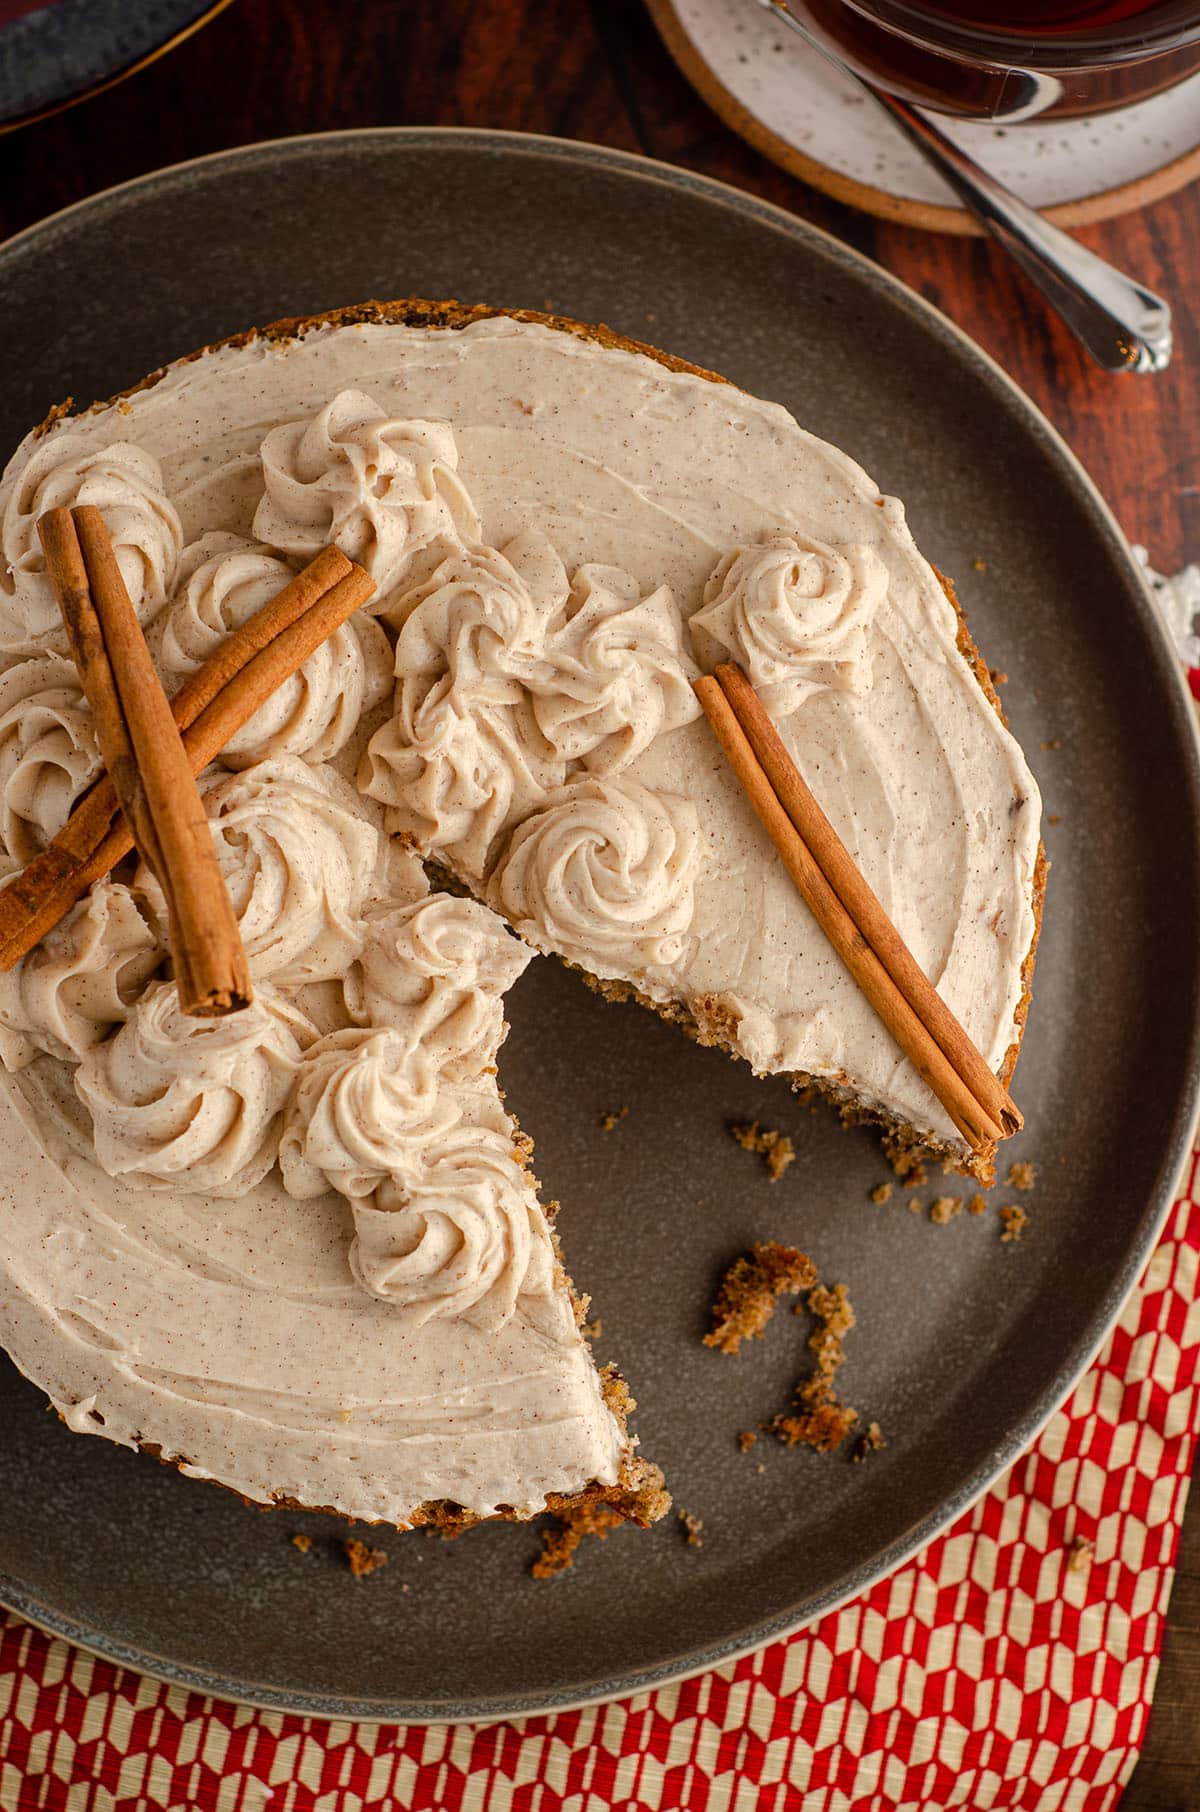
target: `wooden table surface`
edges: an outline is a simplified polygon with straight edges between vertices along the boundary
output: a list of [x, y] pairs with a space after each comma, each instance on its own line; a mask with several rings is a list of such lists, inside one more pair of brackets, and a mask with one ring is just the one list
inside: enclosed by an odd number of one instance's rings
[[[1160, 569], [1170, 571], [1200, 554], [1200, 186], [1080, 235], [1176, 304], [1178, 356], [1168, 378], [1113, 378], [1097, 371], [1045, 314], [1002, 255], [983, 243], [942, 238], [874, 221], [808, 190], [741, 143], [695, 96], [663, 48], [640, 0], [414, 0], [355, 6], [344, 0], [236, 0], [199, 34], [128, 82], [68, 112], [0, 140], [0, 237], [103, 187], [162, 165], [246, 142], [317, 130], [400, 123], [503, 127], [588, 139], [674, 162], [761, 195], [824, 227], [891, 269], [956, 320], [1003, 363], [1063, 432], [1105, 493], [1130, 537], [1146, 544]], [[1200, 1497], [1185, 1530], [1156, 1702], [1144, 1755], [1123, 1804], [1126, 1812], [1200, 1812]]]

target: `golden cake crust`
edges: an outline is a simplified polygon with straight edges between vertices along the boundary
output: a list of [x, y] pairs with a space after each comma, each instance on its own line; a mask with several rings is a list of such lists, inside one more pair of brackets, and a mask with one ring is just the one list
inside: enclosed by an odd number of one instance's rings
[[[539, 325], [609, 348], [640, 354], [665, 368], [724, 385], [730, 382], [719, 374], [609, 328], [546, 312], [402, 297], [391, 301], [373, 300], [312, 315], [287, 317], [208, 344], [159, 368], [125, 390], [77, 411], [71, 397], [53, 407], [34, 433], [40, 437], [62, 421], [112, 407], [120, 410], [128, 399], [157, 385], [170, 371], [222, 348], [240, 349], [258, 342], [285, 343], [321, 329], [374, 324], [457, 331], [483, 320], [503, 317]], [[617, 1483], [609, 1488], [592, 1482], [574, 1496], [548, 1498], [545, 1509], [560, 1513], [607, 1502], [623, 1517], [643, 1525], [658, 1519], [671, 1505], [660, 1470], [627, 1448]], [[866, 1111], [835, 1084], [803, 1074], [791, 1078], [797, 1090], [816, 1088], [833, 1100], [847, 1124], [866, 1119], [885, 1127], [893, 1151], [936, 1157], [986, 1183], [993, 1181], [995, 1146], [965, 1162], [956, 1154], [920, 1143], [906, 1126]], [[591, 985], [609, 998], [635, 998], [662, 1016], [677, 1022], [702, 1043], [731, 1049], [732, 1027], [722, 1021], [722, 1004], [714, 1002], [712, 1013], [699, 1019], [681, 1007], [662, 1007], [640, 995], [631, 985], [588, 978]], [[1023, 993], [1015, 1016], [1018, 1031], [1000, 1072], [1006, 1084], [1012, 1079], [1028, 1010], [1043, 912], [1048, 862], [1040, 844], [1033, 888], [1034, 934], [1022, 968]], [[1002, 721], [1006, 721], [991, 674], [972, 637], [951, 580], [938, 575], [958, 618], [957, 644], [981, 688]], [[420, 1505], [408, 1526], [432, 1526], [447, 1534], [458, 1533], [481, 1519], [448, 1502]], [[633, 1403], [621, 1376], [610, 1367], [601, 1376], [605, 1400], [624, 1432]], [[321, 1509], [280, 1498], [276, 1507]], [[500, 1511], [500, 1518], [516, 1519], [516, 1511]], [[150, 1442], [143, 1449], [165, 1460]]]

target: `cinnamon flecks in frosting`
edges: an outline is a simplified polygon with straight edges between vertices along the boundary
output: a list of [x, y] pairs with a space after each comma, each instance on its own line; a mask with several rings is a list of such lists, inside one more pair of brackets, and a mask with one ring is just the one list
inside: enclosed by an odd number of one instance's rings
[[10, 1070], [20, 1068], [41, 1050], [68, 1063], [79, 1060], [124, 1022], [165, 954], [128, 888], [105, 880], [97, 884], [33, 951], [0, 977], [0, 1058]]
[[495, 839], [563, 782], [567, 768], [540, 730], [524, 681], [536, 672], [547, 621], [568, 595], [564, 571], [549, 545], [527, 536], [503, 551], [484, 548], [464, 549], [443, 562], [425, 584], [398, 599], [393, 614], [397, 629], [394, 717], [374, 735], [359, 773], [359, 787], [388, 806], [388, 828], [412, 835], [420, 847], [442, 850], [464, 873], [481, 877]]
[[143, 623], [159, 610], [169, 591], [182, 544], [180, 519], [165, 491], [161, 466], [155, 457], [139, 445], [120, 441], [97, 447], [93, 439], [68, 431], [45, 438], [33, 451], [5, 502], [0, 530], [3, 558], [0, 568], [0, 643], [12, 646], [61, 638], [61, 619], [36, 531], [37, 518], [51, 508], [88, 504], [102, 509], [125, 585]]
[[637, 972], [670, 966], [685, 954], [693, 915], [693, 887], [700, 861], [700, 836], [697, 812], [691, 800], [650, 789], [631, 779], [587, 779], [564, 788], [545, 808], [520, 823], [500, 857], [488, 886], [488, 902], [539, 949], [549, 947], [603, 975], [624, 967]]
[[[220, 866], [226, 880], [253, 975], [288, 988], [341, 977], [360, 952], [364, 941], [363, 910], [381, 883], [381, 836], [352, 787], [327, 765], [311, 765], [293, 756], [280, 756], [230, 776], [215, 770], [202, 788]], [[156, 881], [144, 865], [136, 878], [157, 925], [165, 927], [165, 910]]]
[[[410, 1308], [417, 1323], [446, 1315], [480, 1328], [499, 1329], [513, 1319], [520, 1296], [548, 1308], [555, 1290], [555, 1261], [548, 1228], [508, 1129], [463, 1124], [415, 1152], [382, 1183], [372, 1203], [355, 1205], [355, 1239], [350, 1256], [356, 1278], [370, 1294]], [[542, 1330], [561, 1339], [571, 1330], [570, 1319], [552, 1313], [537, 1318]]]
[[531, 675], [535, 719], [556, 754], [604, 776], [622, 770], [659, 736], [695, 719], [699, 708], [691, 683], [697, 671], [684, 649], [680, 613], [669, 587], [661, 586], [644, 598], [632, 576], [618, 568], [588, 565], [576, 570], [561, 622], [556, 622], [542, 649], [545, 666]]
[[[332, 759], [353, 735], [362, 717], [384, 701], [390, 691], [392, 658], [388, 640], [376, 623], [361, 614], [340, 627], [226, 744], [219, 757], [225, 767], [239, 769], [285, 753], [316, 762]], [[171, 694], [206, 662], [222, 642], [284, 588], [295, 575], [292, 566], [261, 547], [229, 533], [214, 530], [185, 548], [179, 563], [174, 597], [152, 627], [151, 644], [165, 688]]]
[[282, 1181], [290, 1194], [300, 1199], [319, 1197], [332, 1188], [353, 1201], [368, 1196], [396, 1170], [415, 1161], [417, 1153], [452, 1129], [462, 1117], [462, 1103], [441, 1083], [436, 1070], [395, 1031], [348, 1028], [328, 1034], [305, 1053], [289, 1108], [279, 1154]]
[[347, 1010], [358, 1025], [394, 1028], [413, 1052], [418, 1050], [450, 1081], [469, 1082], [494, 1064], [504, 1030], [502, 997], [532, 960], [532, 951], [510, 934], [494, 914], [472, 900], [437, 894], [369, 920], [363, 952], [344, 980]]
[[23, 866], [63, 827], [75, 801], [100, 771], [101, 763], [91, 710], [83, 693], [74, 664], [64, 656], [48, 652], [17, 661], [0, 675], [0, 825], [7, 854]]
[[331, 542], [370, 572], [378, 588], [369, 610], [381, 610], [397, 587], [413, 577], [417, 561], [463, 539], [478, 540], [481, 528], [470, 498], [457, 474], [458, 454], [453, 432], [447, 421], [394, 419], [362, 390], [346, 388], [309, 419], [286, 423], [270, 431], [260, 445], [265, 493], [254, 516], [254, 533], [259, 540], [286, 553], [309, 559]]
[[753, 545], [734, 549], [720, 559], [704, 587], [703, 607], [689, 622], [694, 647], [706, 668], [729, 656], [742, 665], [770, 711], [781, 716], [795, 710], [813, 693], [823, 688], [862, 689], [867, 652], [867, 632], [887, 589], [887, 569], [869, 546], [829, 546], [797, 532], [775, 534]]
[[283, 1112], [311, 1029], [298, 1011], [267, 985], [258, 986], [253, 1005], [223, 1019], [193, 1019], [183, 1015], [173, 983], [154, 983], [116, 1035], [87, 1054], [75, 1075], [77, 1093], [91, 1114], [97, 1161], [112, 1177], [133, 1176], [145, 1182], [219, 1196], [239, 1196], [263, 1179], [276, 1161]]
[[644, 597], [636, 581], [620, 567], [581, 565], [569, 584], [563, 564], [547, 538], [528, 529], [501, 549], [464, 548], [441, 565], [425, 585], [397, 599], [389, 614], [397, 626], [395, 717], [373, 737], [359, 784], [389, 807], [389, 825], [446, 854], [463, 872], [481, 878], [498, 837], [563, 784], [573, 767], [608, 776], [625, 768], [659, 736], [696, 719], [699, 709], [690, 683], [697, 669], [683, 646], [683, 623], [669, 587], [660, 586]]
[[[405, 1525], [448, 1500], [470, 1517], [536, 1511], [586, 1487], [615, 1488], [633, 1462], [619, 1401], [601, 1389], [494, 1074], [506, 994], [537, 946], [652, 1001], [766, 1072], [809, 1073], [956, 1154], [955, 1131], [824, 945], [714, 747], [690, 689], [697, 668], [732, 654], [770, 700], [781, 736], [919, 961], [997, 1070], [1014, 1043], [1033, 933], [1039, 802], [1033, 778], [958, 647], [959, 619], [891, 499], [777, 407], [634, 353], [502, 317], [450, 332], [373, 322], [221, 347], [174, 367], [130, 398], [29, 436], [0, 481], [0, 832], [13, 863], [40, 849], [99, 768], [90, 720], [68, 661], [33, 524], [50, 503], [99, 503], [168, 688], [330, 540], [367, 565], [378, 587], [366, 618], [346, 626], [249, 724], [201, 783], [255, 976], [255, 1005], [221, 1022], [180, 1017], [150, 879], [104, 884], [0, 988], [0, 1090], [13, 1213], [0, 1218], [0, 1335], [73, 1426], [130, 1444], [144, 1439], [260, 1502], [280, 1498]], [[425, 857], [490, 906], [427, 893]]]

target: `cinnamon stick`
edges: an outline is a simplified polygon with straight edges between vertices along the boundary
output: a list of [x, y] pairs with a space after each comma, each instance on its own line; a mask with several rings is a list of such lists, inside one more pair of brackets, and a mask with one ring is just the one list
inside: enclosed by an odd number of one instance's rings
[[734, 663], [721, 663], [715, 673], [778, 799], [838, 897], [906, 1001], [988, 1114], [1011, 1136], [1023, 1128], [1023, 1118], [1005, 1087], [917, 963], [787, 751], [772, 720], [744, 672]]
[[[374, 591], [374, 583], [365, 571], [332, 547], [321, 552], [303, 572], [220, 646], [199, 671], [188, 679], [171, 701], [171, 713], [180, 730], [191, 774], [198, 775], [263, 704]], [[103, 878], [131, 849], [134, 842], [107, 774], [82, 797], [57, 837], [20, 873], [0, 890], [0, 972], [11, 968], [44, 938], [96, 881]]]
[[217, 858], [203, 805], [99, 509], [84, 504], [69, 512], [58, 508], [41, 517], [39, 530], [83, 688], [92, 707], [100, 752], [138, 849], [156, 874], [168, 905], [170, 938], [182, 1011], [189, 1015], [210, 1016], [241, 1010], [251, 999], [249, 972], [238, 925]]
[[707, 675], [695, 682], [695, 691], [728, 762], [807, 905], [886, 1028], [947, 1111], [956, 1127], [975, 1151], [983, 1151], [1007, 1134], [1002, 1123], [991, 1115], [937, 1043], [898, 987], [846, 908], [778, 798], [718, 678]]

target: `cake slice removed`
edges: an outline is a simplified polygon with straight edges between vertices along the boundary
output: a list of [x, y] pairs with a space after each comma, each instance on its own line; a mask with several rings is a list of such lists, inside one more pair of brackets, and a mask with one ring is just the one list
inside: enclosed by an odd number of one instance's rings
[[[361, 950], [341, 981], [346, 1009], [330, 1010], [327, 982], [283, 986], [257, 975], [254, 1006], [225, 1020], [184, 1019], [172, 981], [152, 980], [71, 1067], [27, 1048], [44, 1044], [51, 991], [73, 979], [26, 958], [23, 1066], [0, 1086], [7, 1208], [0, 1221], [4, 1345], [73, 1429], [142, 1448], [259, 1502], [328, 1509], [360, 1520], [457, 1530], [480, 1520], [603, 1503], [636, 1522], [654, 1521], [669, 1504], [658, 1469], [639, 1459], [625, 1422], [633, 1402], [615, 1369], [597, 1372], [529, 1163], [531, 1145], [504, 1109], [494, 1076], [504, 994], [531, 955], [484, 906], [426, 890], [415, 863], [364, 919]], [[234, 868], [253, 872], [260, 900], [230, 877], [243, 922], [262, 932], [261, 820], [241, 811]], [[318, 960], [332, 926], [316, 914], [303, 941], [295, 887], [274, 928], [292, 932], [281, 975]], [[317, 852], [321, 841], [299, 792], [288, 809]], [[209, 790], [246, 792], [256, 769]]]
[[[442, 413], [455, 425], [458, 477], [472, 499], [482, 538], [452, 537], [379, 606], [396, 639], [394, 715], [372, 738], [358, 784], [387, 807], [389, 825], [496, 908], [527, 941], [583, 970], [610, 998], [632, 996], [754, 1066], [831, 1095], [846, 1117], [882, 1123], [896, 1155], [930, 1154], [985, 1181], [993, 1174], [994, 1145], [975, 1152], [890, 1037], [804, 906], [700, 716], [691, 681], [724, 659], [741, 663], [809, 784], [908, 947], [994, 1072], [1009, 1082], [1027, 1014], [1045, 884], [1038, 791], [949, 585], [917, 551], [901, 508], [843, 454], [806, 433], [782, 410], [667, 356], [573, 323], [416, 304], [383, 305], [362, 332], [377, 361], [403, 368], [405, 407]], [[299, 342], [318, 365], [325, 328]]]
[[[799, 898], [701, 718], [692, 681], [727, 656], [744, 666], [794, 759], [904, 940], [997, 1075], [1010, 1078], [1023, 1034], [1044, 891], [1038, 791], [949, 589], [915, 547], [900, 504], [781, 409], [665, 354], [570, 321], [406, 299], [275, 324], [179, 360], [114, 402], [54, 416], [20, 446], [0, 482], [0, 836], [7, 873], [45, 847], [99, 763], [37, 544], [36, 518], [50, 504], [98, 503], [164, 683], [174, 686], [320, 548], [332, 543], [370, 569], [376, 594], [242, 730], [201, 784], [250, 963], [256, 1004], [225, 1022], [184, 1021], [177, 1008], [152, 881], [124, 870], [98, 886], [0, 985], [0, 1130], [8, 1152], [0, 1210], [0, 1341], [75, 1429], [146, 1449], [260, 1502], [293, 1502], [408, 1528], [604, 1503], [643, 1523], [667, 1507], [660, 1475], [636, 1455], [622, 1382], [595, 1370], [566, 1275], [493, 1072], [505, 991], [533, 948], [558, 955], [614, 997], [632, 995], [703, 1040], [884, 1125], [896, 1146], [989, 1178], [992, 1152], [974, 1153], [883, 1029]], [[429, 895], [423, 862], [474, 897]]]

